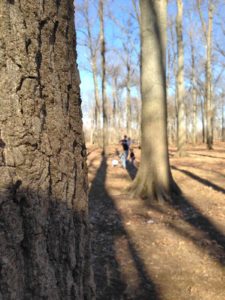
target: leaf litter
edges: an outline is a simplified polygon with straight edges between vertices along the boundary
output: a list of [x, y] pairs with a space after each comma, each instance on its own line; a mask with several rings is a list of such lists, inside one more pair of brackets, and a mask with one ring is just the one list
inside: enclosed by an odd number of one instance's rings
[[[108, 160], [103, 161], [101, 155], [101, 149], [90, 149], [88, 158], [90, 190], [89, 197], [89, 205], [92, 241], [92, 261], [96, 284], [97, 299], [131, 299], [149, 300], [153, 299], [178, 300], [225, 300], [225, 195], [223, 186], [225, 175], [225, 144], [217, 143], [213, 151], [204, 150], [203, 146], [191, 147], [186, 151], [192, 154], [181, 159], [171, 155], [170, 161], [174, 178], [183, 191], [183, 196], [178, 205], [149, 205], [143, 200], [136, 198], [131, 198], [127, 192], [127, 188], [132, 181], [129, 172], [119, 166], [113, 168], [110, 162], [118, 145], [108, 147]], [[139, 150], [135, 149], [137, 160], [141, 157]]]

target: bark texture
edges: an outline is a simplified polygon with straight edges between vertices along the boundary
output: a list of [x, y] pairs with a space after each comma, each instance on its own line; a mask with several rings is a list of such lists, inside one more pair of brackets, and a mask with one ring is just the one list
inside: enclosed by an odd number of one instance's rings
[[79, 84], [79, 76], [76, 63], [76, 43], [74, 27], [74, 9], [72, 0], [52, 1], [10, 0], [1, 0], [0, 6], [0, 168], [0, 299], [8, 300], [41, 299], [93, 299], [89, 258], [90, 254], [87, 209], [87, 179], [86, 154], [82, 131]]
[[168, 152], [167, 131], [166, 126], [167, 122], [166, 99], [165, 55], [166, 39], [166, 0], [140, 0], [141, 14], [141, 85], [142, 107], [142, 120], [141, 161], [136, 177], [131, 188], [132, 193], [144, 197], [160, 201], [169, 200], [172, 192], [176, 187], [175, 181], [173, 181], [169, 165]]

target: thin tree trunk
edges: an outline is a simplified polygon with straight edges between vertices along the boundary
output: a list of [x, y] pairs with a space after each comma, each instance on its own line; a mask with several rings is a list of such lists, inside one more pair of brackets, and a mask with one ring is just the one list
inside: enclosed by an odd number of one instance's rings
[[103, 123], [103, 154], [107, 153], [106, 152], [106, 147], [108, 143], [108, 116], [107, 109], [108, 109], [106, 93], [106, 77], [105, 79], [106, 72], [105, 53], [105, 45], [104, 26], [104, 0], [99, 0], [99, 8], [100, 28], [100, 36], [101, 52], [102, 64], [101, 62], [102, 76], [102, 103]]
[[0, 37], [0, 107], [0, 168], [1, 172], [0, 183], [0, 222], [1, 226], [0, 243], [0, 299], [8, 300], [41, 299], [94, 299], [90, 279], [90, 260], [87, 192], [88, 188], [87, 179], [86, 154], [82, 130], [79, 83], [79, 77], [76, 61], [76, 42], [74, 28], [74, 14], [73, 1], [0, 1], [0, 22], [1, 26]]
[[97, 73], [97, 68], [96, 55], [94, 55], [94, 57], [92, 59], [92, 73], [94, 86], [95, 104], [95, 118], [94, 116], [95, 122], [95, 127], [97, 132], [99, 131], [100, 127], [100, 102], [98, 86]]
[[195, 71], [196, 66], [195, 61], [195, 52], [193, 40], [193, 35], [191, 31], [190, 35], [191, 45], [191, 52], [192, 64], [191, 62], [192, 68], [192, 72], [191, 76], [192, 82], [192, 90], [193, 108], [193, 112], [192, 133], [192, 143], [195, 144], [197, 143], [197, 101], [196, 78]]
[[213, 20], [214, 6], [211, 0], [209, 0], [208, 7], [208, 30], [207, 28], [201, 11], [200, 4], [200, 0], [198, 0], [197, 5], [202, 26], [206, 43], [207, 54], [206, 61], [206, 77], [205, 98], [205, 107], [206, 129], [205, 131], [207, 147], [210, 151], [213, 147], [213, 119], [214, 111], [212, 103], [212, 86], [211, 79], [212, 75], [211, 68], [211, 61], [212, 39], [212, 28]]
[[206, 104], [207, 112], [206, 110], [207, 126], [207, 133], [206, 131], [207, 137], [207, 147], [210, 151], [213, 147], [213, 114], [212, 93], [212, 82], [211, 84], [212, 78], [211, 63], [212, 35], [213, 10], [214, 10], [212, 2], [210, 1], [208, 13], [208, 17], [209, 19], [208, 23], [207, 42], [207, 52], [206, 73]]
[[113, 92], [113, 96], [112, 94], [113, 98], [113, 126], [115, 130], [117, 126], [116, 118], [117, 116], [117, 90], [116, 92], [117, 86], [117, 78], [114, 78], [113, 81], [113, 86], [112, 84]]
[[193, 125], [192, 140], [193, 144], [196, 144], [197, 142], [197, 95], [196, 88], [195, 86], [193, 92], [192, 90], [193, 104]]
[[98, 130], [100, 127], [100, 108], [99, 93], [98, 89], [97, 72], [97, 64], [96, 49], [96, 45], [94, 45], [93, 37], [92, 32], [92, 28], [89, 17], [89, 0], [85, 0], [83, 10], [84, 19], [86, 24], [87, 30], [87, 44], [90, 52], [91, 64], [92, 74], [94, 87], [95, 103], [94, 119], [95, 123], [95, 130]]
[[178, 61], [177, 73], [176, 77], [177, 85], [177, 93], [178, 115], [178, 124], [177, 135], [178, 133], [177, 147], [178, 155], [180, 156], [184, 156], [185, 152], [184, 151], [186, 141], [185, 128], [185, 115], [184, 94], [184, 63], [183, 42], [183, 28], [182, 24], [183, 14], [183, 4], [182, 0], [177, 0], [177, 16], [176, 25], [177, 39]]
[[205, 119], [205, 110], [204, 105], [205, 107], [205, 101], [203, 101], [205, 100], [201, 101], [201, 111], [202, 127], [202, 141], [204, 144], [206, 140], [205, 136], [206, 137], [205, 131], [206, 133], [205, 126], [205, 122], [206, 124]]
[[225, 106], [224, 95], [222, 95], [223, 99], [222, 97], [222, 105], [221, 109], [222, 113], [222, 140], [224, 143], [225, 139]]
[[127, 134], [130, 138], [131, 136], [131, 96], [130, 85], [131, 75], [130, 73], [131, 71], [129, 62], [127, 60], [127, 74], [126, 87], [127, 93], [126, 110], [127, 112], [126, 123]]

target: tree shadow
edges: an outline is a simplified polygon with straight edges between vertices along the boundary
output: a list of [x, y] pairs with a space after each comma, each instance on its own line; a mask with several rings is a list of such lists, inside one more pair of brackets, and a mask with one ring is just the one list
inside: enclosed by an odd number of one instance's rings
[[[180, 203], [174, 208], [181, 213], [181, 217], [186, 223], [190, 225], [202, 234], [201, 239], [193, 237], [181, 228], [178, 227], [174, 224], [170, 224], [173, 229], [184, 237], [189, 237], [198, 247], [202, 248], [207, 251], [209, 255], [213, 257], [213, 259], [217, 260], [221, 265], [225, 266], [225, 237], [224, 233], [221, 233], [220, 230], [215, 227], [210, 220], [183, 195], [180, 195], [178, 203]], [[214, 189], [214, 190], [218, 192], [225, 193], [225, 189], [224, 189], [213, 183], [208, 180], [204, 179], [189, 171], [185, 170], [172, 166], [171, 169], [179, 171], [203, 184]]]
[[206, 179], [204, 179], [197, 175], [187, 170], [177, 168], [177, 167], [174, 166], [170, 167], [174, 170], [178, 171], [185, 174], [186, 175], [209, 187], [210, 187], [216, 191], [225, 194], [225, 189], [224, 189], [221, 187], [217, 185]]
[[[175, 211], [179, 214], [171, 220], [167, 222], [167, 226], [176, 233], [184, 238], [192, 241], [196, 246], [204, 251], [214, 260], [218, 262], [221, 266], [225, 266], [225, 235], [218, 229], [212, 223], [198, 208], [194, 206], [189, 199], [182, 195], [177, 196], [173, 204], [168, 202], [163, 205], [153, 202], [152, 203], [146, 202], [146, 207], [147, 207], [160, 213], [166, 215], [170, 209]], [[186, 225], [184, 224], [192, 226], [190, 227], [184, 226]]]
[[171, 227], [178, 233], [184, 237], [192, 240], [196, 246], [205, 250], [208, 254], [210, 256], [218, 262], [223, 266], [225, 266], [225, 235], [218, 230], [212, 223], [209, 219], [185, 197], [181, 195], [180, 200], [180, 204], [175, 208], [181, 213], [181, 217], [186, 223], [190, 225], [197, 230], [198, 233], [200, 233], [200, 237], [196, 237], [192, 236], [185, 230], [175, 224], [171, 223]]
[[208, 157], [218, 159], [223, 159], [224, 161], [225, 158], [223, 157], [219, 157], [207, 154], [201, 154], [190, 152], [189, 152], [191, 155], [196, 156]]
[[225, 178], [225, 175], [222, 173], [215, 170], [211, 170], [210, 168], [210, 170], [206, 168], [197, 166], [194, 166], [194, 169], [197, 169], [205, 172], [209, 172], [210, 171], [215, 174], [219, 176], [220, 177], [221, 177]]
[[[92, 227], [92, 240], [93, 264], [96, 287], [97, 299], [132, 299], [155, 300], [160, 299], [153, 282], [146, 271], [144, 264], [135, 247], [130, 236], [124, 227], [122, 217], [118, 211], [112, 199], [108, 193], [105, 186], [107, 167], [107, 160], [103, 156], [100, 166], [92, 183], [89, 194], [90, 216]], [[118, 238], [125, 238], [127, 242], [129, 254], [132, 259], [133, 263], [138, 274], [139, 283], [137, 288], [131, 292], [130, 287], [131, 283], [126, 282], [120, 265], [116, 256], [116, 248], [115, 243]]]
[[126, 165], [126, 169], [131, 179], [134, 180], [135, 176], [136, 178], [137, 171], [137, 167], [132, 163], [128, 160], [127, 159]]

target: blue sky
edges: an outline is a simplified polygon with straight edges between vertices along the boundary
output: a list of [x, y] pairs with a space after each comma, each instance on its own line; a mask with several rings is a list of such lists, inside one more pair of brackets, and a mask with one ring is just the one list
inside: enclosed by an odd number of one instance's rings
[[[106, 62], [108, 65], [119, 64], [122, 68], [124, 63], [120, 56], [123, 54], [123, 43], [132, 48], [129, 56], [132, 62], [133, 70], [136, 76], [139, 76], [138, 56], [139, 50], [139, 31], [138, 24], [135, 18], [132, 4], [132, 0], [105, 0], [105, 7], [106, 14], [105, 21], [105, 29], [106, 47], [107, 51], [106, 56]], [[88, 109], [93, 101], [93, 85], [92, 76], [90, 70], [90, 61], [89, 50], [83, 45], [85, 26], [78, 11], [75, 16], [76, 20], [78, 62], [81, 80], [81, 91], [82, 95], [84, 116], [88, 117]], [[195, 35], [195, 48], [199, 64], [203, 60], [205, 53], [205, 49], [203, 41], [201, 25], [198, 13], [196, 9], [197, 0], [184, 0], [184, 18], [183, 22], [184, 30], [185, 74], [186, 78], [186, 85], [188, 86], [187, 76], [190, 68], [190, 50], [188, 32], [192, 27]], [[221, 48], [225, 50], [225, 35], [222, 34], [222, 27], [224, 26], [225, 14], [225, 1], [218, 0], [214, 18], [213, 31], [213, 44], [219, 43]], [[89, 0], [90, 4], [90, 16], [92, 23], [93, 34], [97, 36], [99, 29], [99, 24], [97, 10], [98, 1], [93, 0]], [[225, 58], [220, 55], [215, 51], [213, 51], [214, 68], [215, 75], [221, 72], [222, 64], [225, 64]], [[168, 6], [168, 20], [175, 20], [176, 16], [176, 0], [171, 0]], [[202, 9], [205, 20], [207, 20], [207, 1], [203, 1]], [[138, 87], [131, 90], [134, 96], [138, 95]], [[84, 0], [76, 0], [76, 6], [82, 5]], [[108, 85], [107, 92], [110, 99], [110, 80], [108, 80]], [[170, 33], [168, 29], [168, 46], [171, 47]], [[176, 51], [176, 44], [172, 46]], [[125, 33], [121, 28], [126, 28]], [[174, 80], [170, 82], [173, 84]]]

